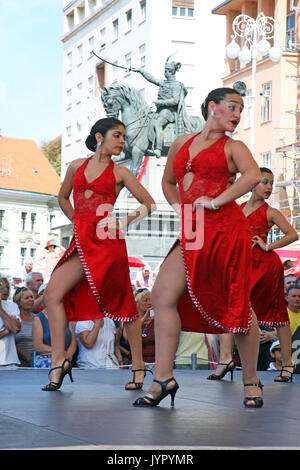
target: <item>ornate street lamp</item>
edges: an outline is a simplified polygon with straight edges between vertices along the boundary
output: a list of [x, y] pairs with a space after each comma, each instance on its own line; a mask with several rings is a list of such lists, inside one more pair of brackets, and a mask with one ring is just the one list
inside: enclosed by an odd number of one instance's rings
[[[251, 130], [250, 149], [254, 154], [254, 121], [255, 117], [256, 77], [256, 61], [257, 55], [265, 56], [268, 54], [271, 60], [275, 62], [281, 61], [282, 51], [280, 47], [276, 42], [277, 25], [273, 17], [267, 17], [261, 12], [256, 19], [252, 18], [247, 15], [238, 15], [233, 22], [232, 27], [234, 33], [231, 37], [231, 41], [226, 48], [226, 53], [228, 57], [232, 59], [239, 58], [240, 62], [247, 64], [247, 63], [252, 62], [252, 94], [249, 98], [252, 100], [251, 113]], [[244, 39], [244, 43], [241, 49], [235, 40], [237, 37]], [[269, 41], [274, 38], [274, 43], [272, 47]]]

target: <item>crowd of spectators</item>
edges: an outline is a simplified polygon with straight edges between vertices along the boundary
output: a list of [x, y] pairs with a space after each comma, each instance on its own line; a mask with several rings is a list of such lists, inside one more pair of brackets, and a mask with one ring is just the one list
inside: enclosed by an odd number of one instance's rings
[[[43, 294], [47, 284], [44, 280], [43, 273], [34, 270], [33, 263], [28, 260], [24, 265], [22, 275], [10, 278], [0, 277], [1, 294], [0, 299], [0, 367], [51, 367], [51, 338], [49, 326], [47, 309], [43, 302]], [[94, 320], [73, 322], [67, 322], [65, 344], [66, 357], [72, 361], [73, 366], [83, 368], [128, 367], [131, 363], [130, 348], [121, 322], [117, 322], [107, 317], [99, 318]], [[150, 269], [145, 269], [139, 274], [140, 282], [133, 280], [132, 285], [142, 325], [142, 336], [144, 359], [147, 364], [155, 362], [155, 346], [153, 312], [151, 308], [150, 297], [153, 276]]]

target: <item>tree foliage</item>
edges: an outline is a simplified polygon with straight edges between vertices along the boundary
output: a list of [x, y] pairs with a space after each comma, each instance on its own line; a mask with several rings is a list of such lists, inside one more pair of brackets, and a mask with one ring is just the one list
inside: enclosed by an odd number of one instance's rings
[[50, 162], [52, 166], [59, 176], [61, 175], [61, 136], [60, 136], [55, 139], [51, 141], [43, 141], [41, 144], [41, 148], [43, 152], [47, 158]]

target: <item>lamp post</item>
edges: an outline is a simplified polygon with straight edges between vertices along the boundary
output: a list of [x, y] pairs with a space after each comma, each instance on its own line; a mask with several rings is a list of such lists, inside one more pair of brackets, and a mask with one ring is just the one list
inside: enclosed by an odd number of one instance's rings
[[[250, 147], [252, 154], [254, 154], [255, 138], [254, 126], [255, 124], [255, 109], [256, 87], [256, 63], [258, 54], [264, 56], [268, 54], [271, 60], [275, 62], [280, 61], [282, 54], [282, 50], [276, 42], [276, 31], [277, 27], [274, 18], [266, 16], [261, 12], [256, 19], [242, 14], [237, 16], [233, 21], [232, 28], [234, 33], [231, 37], [231, 41], [226, 47], [226, 53], [229, 58], [234, 59], [238, 57], [241, 62], [246, 64], [251, 61], [252, 65], [252, 87], [250, 99], [251, 99], [251, 111], [250, 128], [251, 132], [250, 141]], [[244, 41], [242, 49], [235, 41], [236, 38], [242, 38]], [[272, 48], [269, 40], [274, 38], [274, 43]]]

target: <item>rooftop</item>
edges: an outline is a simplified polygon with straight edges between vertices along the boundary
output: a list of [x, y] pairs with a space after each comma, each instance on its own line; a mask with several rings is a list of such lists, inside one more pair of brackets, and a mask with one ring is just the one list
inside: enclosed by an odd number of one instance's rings
[[38, 145], [32, 140], [15, 138], [0, 136], [0, 189], [6, 189], [46, 194], [57, 196], [60, 188], [60, 178], [52, 167], [50, 163]]

